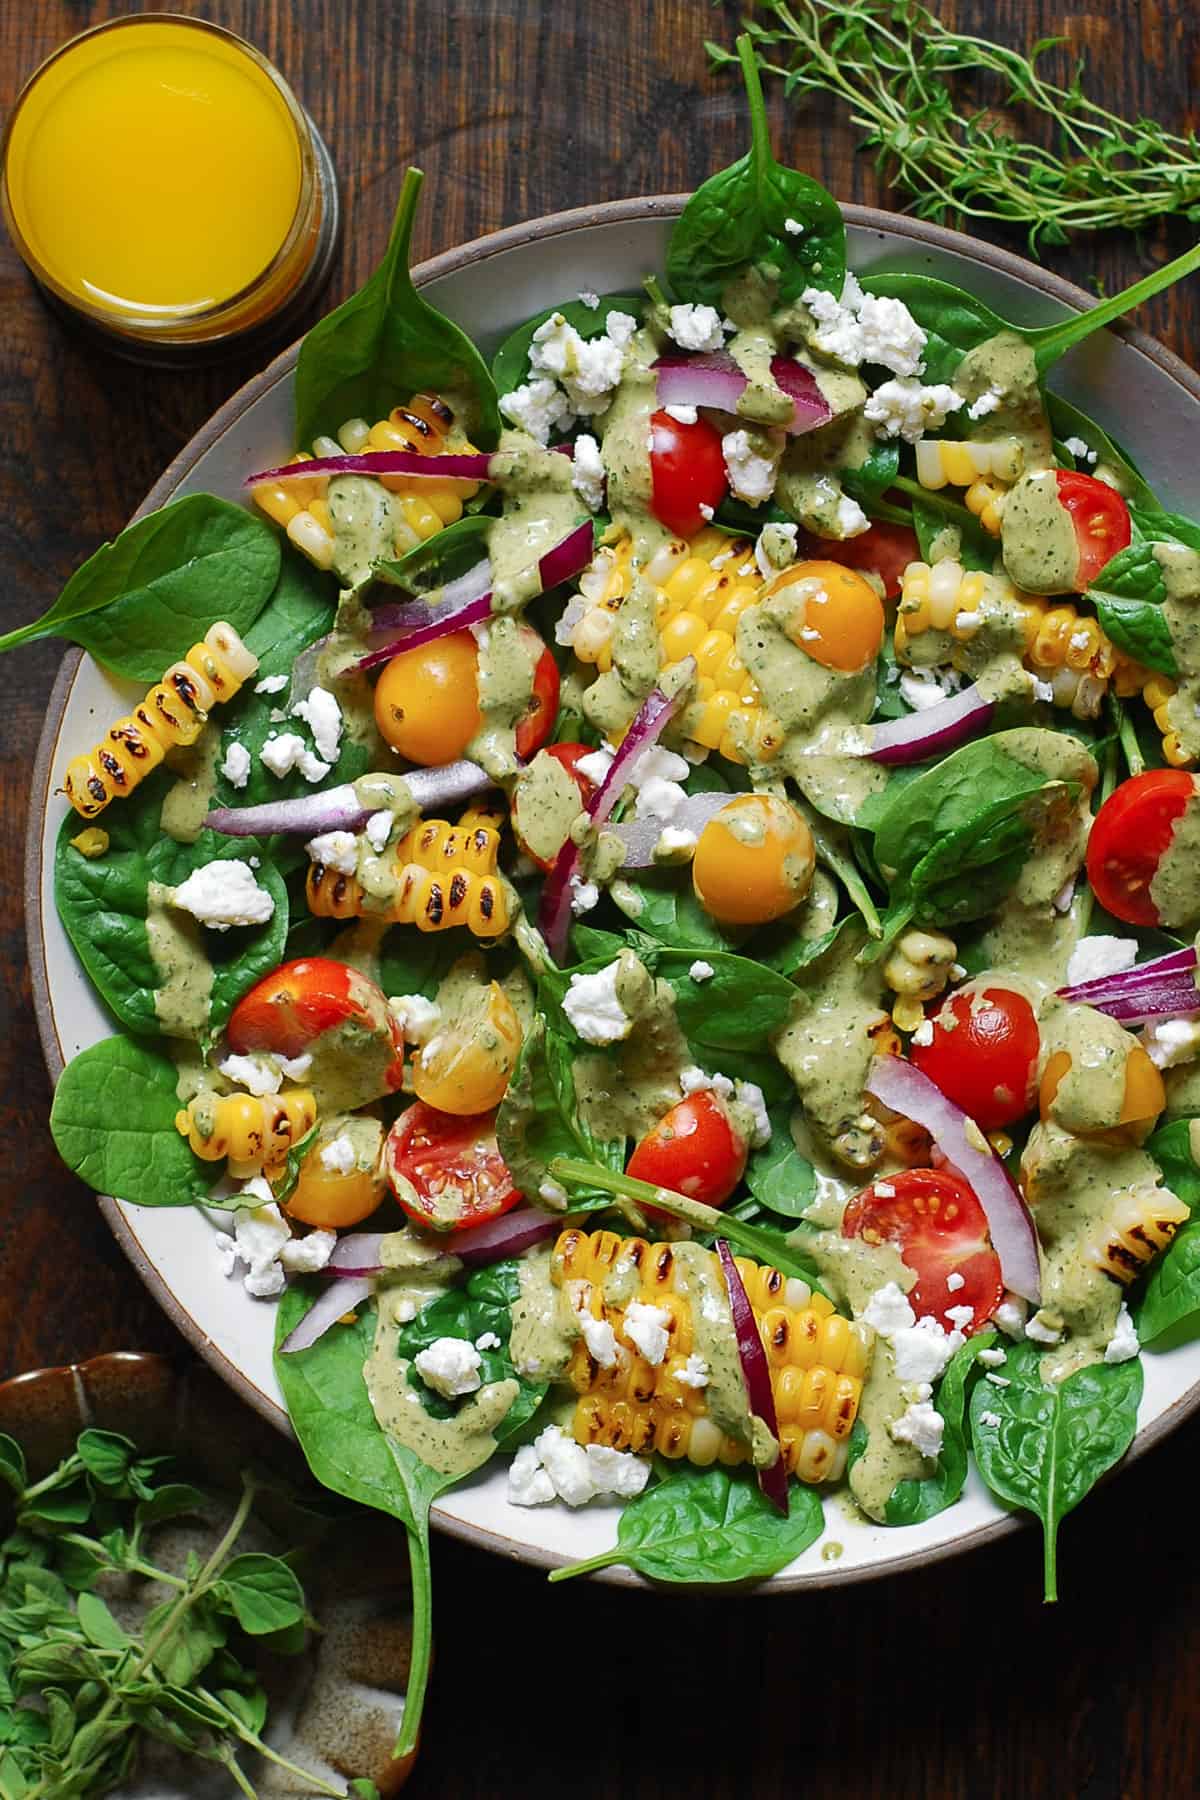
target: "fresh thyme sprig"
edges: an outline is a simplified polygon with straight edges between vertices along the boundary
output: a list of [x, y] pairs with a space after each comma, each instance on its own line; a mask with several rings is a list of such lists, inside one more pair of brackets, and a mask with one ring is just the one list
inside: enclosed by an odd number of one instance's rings
[[[916, 0], [761, 0], [775, 22], [747, 21], [763, 71], [784, 77], [786, 94], [827, 91], [847, 101], [882, 174], [912, 195], [912, 211], [942, 224], [971, 218], [1026, 225], [1030, 246], [1067, 243], [1070, 231], [1143, 227], [1170, 213], [1200, 222], [1200, 142], [1193, 131], [1181, 136], [1148, 119], [1125, 120], [1086, 96], [1079, 63], [1068, 87], [1052, 82], [1038, 70], [1041, 58], [1065, 40], [1042, 38], [1026, 53], [946, 28]], [[1030, 107], [1052, 124], [1055, 140], [1051, 148], [1023, 140], [985, 104], [960, 111], [946, 80], [954, 74], [998, 79], [997, 104]], [[710, 42], [706, 46], [716, 64], [737, 62], [735, 54]]]

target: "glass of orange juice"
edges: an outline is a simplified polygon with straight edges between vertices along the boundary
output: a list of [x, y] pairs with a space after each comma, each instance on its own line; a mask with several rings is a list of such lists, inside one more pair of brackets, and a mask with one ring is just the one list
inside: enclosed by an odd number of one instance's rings
[[207, 359], [252, 328], [280, 328], [309, 301], [328, 272], [337, 232], [338, 198], [332, 164], [318, 132], [280, 75], [255, 48], [219, 26], [176, 14], [126, 15], [85, 32], [59, 48], [29, 79], [10, 118], [3, 144], [2, 208], [12, 239], [46, 295], [126, 354], [167, 362]]

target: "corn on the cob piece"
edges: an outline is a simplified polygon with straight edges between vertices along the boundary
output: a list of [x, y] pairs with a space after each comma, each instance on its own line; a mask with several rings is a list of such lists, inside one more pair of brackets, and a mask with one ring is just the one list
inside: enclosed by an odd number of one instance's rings
[[282, 1163], [291, 1147], [302, 1140], [314, 1126], [317, 1114], [315, 1097], [309, 1089], [297, 1089], [283, 1094], [258, 1096], [241, 1093], [226, 1095], [200, 1093], [176, 1114], [175, 1127], [198, 1157], [209, 1162], [228, 1157], [228, 1174], [241, 1179]]
[[1008, 491], [1008, 486], [993, 479], [980, 476], [968, 487], [964, 495], [964, 503], [969, 511], [976, 516], [983, 527], [990, 535], [997, 537], [1001, 534], [1004, 497]]
[[[455, 418], [451, 409], [436, 395], [418, 394], [373, 425], [357, 418], [344, 423], [335, 439], [318, 439], [313, 446], [314, 455], [367, 454], [389, 450], [436, 456], [450, 452], [469, 453], [475, 448], [467, 441], [449, 442]], [[255, 486], [251, 496], [264, 512], [284, 528], [292, 544], [323, 570], [332, 567], [336, 540], [326, 501], [327, 477]], [[478, 492], [478, 482], [450, 479], [441, 482], [386, 474], [378, 479], [393, 494], [396, 519], [395, 547], [398, 556], [462, 516], [463, 501]], [[293, 464], [311, 460], [306, 452], [298, 451], [290, 459]]]
[[1089, 1248], [1089, 1257], [1093, 1264], [1127, 1287], [1157, 1254], [1168, 1246], [1181, 1225], [1190, 1217], [1189, 1208], [1168, 1191], [1156, 1188], [1120, 1196], [1103, 1225], [1103, 1239]]
[[[606, 1369], [595, 1362], [581, 1337], [573, 1351], [566, 1374], [579, 1395], [572, 1428], [577, 1441], [689, 1459], [702, 1467], [717, 1461], [731, 1465], [747, 1460], [748, 1446], [721, 1431], [708, 1415], [704, 1388], [687, 1383], [687, 1360], [694, 1347], [691, 1296], [677, 1277], [679, 1262], [674, 1245], [570, 1229], [559, 1236], [553, 1253], [552, 1280], [568, 1290], [574, 1309], [611, 1325], [617, 1344], [616, 1362]], [[785, 1468], [804, 1482], [817, 1483], [841, 1475], [869, 1358], [869, 1338], [862, 1328], [837, 1314], [828, 1300], [802, 1281], [740, 1257], [736, 1263], [757, 1320], [767, 1357]], [[606, 1302], [603, 1282], [617, 1267], [637, 1284], [630, 1298], [661, 1308], [668, 1316], [668, 1351], [657, 1367], [647, 1361], [625, 1330], [626, 1305]]]
[[994, 477], [1008, 485], [1022, 474], [1024, 455], [1020, 440], [1014, 437], [1000, 439], [991, 442], [925, 438], [918, 440], [915, 449], [917, 479], [921, 485], [934, 491], [949, 485], [969, 488], [979, 477]]
[[193, 743], [206, 723], [212, 705], [230, 700], [259, 665], [231, 625], [220, 621], [210, 628], [203, 641], [192, 646], [184, 659], [172, 665], [131, 714], [117, 721], [91, 752], [70, 761], [63, 783], [68, 800], [82, 818], [93, 819], [115, 798], [129, 794], [161, 762], [168, 749]]
[[[743, 761], [743, 745], [763, 761], [777, 750], [782, 737], [777, 722], [762, 709], [761, 696], [736, 649], [736, 628], [742, 613], [759, 599], [763, 583], [750, 543], [707, 529], [689, 542], [671, 539], [653, 554], [641, 574], [655, 589], [661, 667], [665, 672], [691, 655], [698, 663], [694, 695], [679, 720], [684, 737], [735, 762]], [[612, 666], [612, 638], [617, 612], [633, 581], [632, 545], [627, 537], [602, 548], [580, 582], [581, 595], [590, 602], [573, 628], [571, 643], [577, 657], [605, 672]]]
[[398, 923], [410, 923], [429, 933], [464, 924], [479, 938], [495, 937], [508, 928], [511, 912], [508, 886], [496, 870], [501, 835], [490, 814], [474, 809], [454, 826], [443, 820], [424, 820], [407, 832], [393, 850], [396, 885], [394, 897], [383, 907], [368, 903], [358, 879], [317, 863], [309, 868], [306, 887], [309, 909], [315, 916], [348, 919], [365, 915]]

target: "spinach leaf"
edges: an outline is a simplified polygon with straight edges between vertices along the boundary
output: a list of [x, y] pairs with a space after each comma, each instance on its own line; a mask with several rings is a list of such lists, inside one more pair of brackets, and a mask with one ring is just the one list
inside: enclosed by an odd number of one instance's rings
[[[792, 983], [771, 968], [726, 950], [709, 950], [704, 958], [713, 972], [703, 981], [695, 981], [688, 972], [697, 958], [696, 950], [686, 945], [666, 945], [635, 932], [633, 938], [639, 958], [650, 971], [665, 980], [674, 992], [676, 1018], [689, 1042], [719, 1052], [761, 1051], [769, 1035], [786, 1023], [797, 995]], [[576, 969], [553, 971], [542, 979], [560, 1007], [573, 975], [594, 972], [613, 960], [602, 950], [598, 957]]]
[[401, 926], [388, 931], [380, 948], [377, 981], [388, 996], [416, 994], [430, 1000], [435, 999], [438, 987], [456, 961], [462, 956], [479, 950], [479, 942], [464, 928], [453, 928], [436, 935], [414, 933], [409, 927]]
[[[771, 152], [767, 117], [757, 65], [749, 36], [743, 35], [738, 42], [750, 113], [752, 140], [749, 152], [704, 183], [690, 198], [672, 231], [665, 268], [670, 284], [683, 299], [723, 307], [723, 291], [730, 280], [751, 266], [773, 284], [779, 301], [790, 304], [812, 285], [840, 296], [846, 271], [845, 228], [838, 205], [823, 187], [809, 176], [777, 164]], [[789, 223], [803, 226], [799, 233], [788, 230]]]
[[107, 668], [129, 678], [153, 682], [219, 619], [244, 635], [268, 601], [280, 570], [280, 540], [265, 522], [239, 506], [209, 494], [195, 494], [173, 502], [127, 527], [116, 539], [101, 546], [72, 576], [54, 603], [41, 618], [0, 637], [0, 652], [42, 637], [61, 636], [79, 644]]
[[1162, 610], [1167, 591], [1163, 573], [1149, 541], [1135, 542], [1117, 554], [1099, 573], [1086, 594], [1095, 606], [1100, 624], [1118, 648], [1146, 666], [1171, 675], [1178, 674], [1170, 631]]
[[922, 380], [928, 383], [950, 382], [966, 353], [1001, 332], [1014, 329], [975, 296], [954, 285], [929, 276], [914, 274], [869, 272], [861, 278], [861, 287], [871, 295], [901, 300], [926, 335]]
[[548, 320], [558, 313], [586, 342], [605, 335], [609, 311], [620, 311], [635, 317], [640, 324], [646, 314], [647, 304], [645, 295], [617, 294], [601, 296], [598, 307], [592, 308], [577, 299], [544, 309], [528, 320], [505, 339], [492, 361], [492, 374], [497, 393], [502, 396], [509, 394], [530, 379], [529, 356], [535, 332]]
[[1158, 509], [1149, 509], [1131, 502], [1129, 508], [1132, 521], [1148, 542], [1172, 542], [1200, 552], [1200, 525], [1182, 515], [1164, 512]]
[[376, 578], [415, 594], [429, 593], [471, 569], [486, 556], [488, 535], [494, 520], [484, 514], [466, 514], [456, 521], [436, 532], [434, 536], [418, 543], [398, 559], [378, 561], [372, 567]]
[[1152, 1267], [1139, 1299], [1132, 1308], [1138, 1333], [1143, 1342], [1149, 1342], [1200, 1311], [1200, 1171], [1192, 1155], [1190, 1137], [1192, 1120], [1183, 1118], [1162, 1127], [1147, 1140], [1144, 1148], [1158, 1163], [1165, 1185], [1191, 1209], [1192, 1219], [1176, 1235], [1166, 1250]]
[[558, 1581], [621, 1562], [651, 1579], [664, 1582], [712, 1584], [762, 1580], [783, 1569], [820, 1536], [825, 1523], [821, 1500], [811, 1487], [789, 1484], [789, 1515], [785, 1518], [764, 1498], [749, 1473], [732, 1474], [720, 1466], [700, 1470], [680, 1463], [662, 1480], [625, 1505], [618, 1526], [618, 1543], [611, 1551], [553, 1571], [548, 1579]]
[[920, 497], [912, 496], [912, 519], [922, 558], [927, 562], [935, 561], [934, 550], [938, 537], [950, 528], [957, 532], [959, 543], [957, 559], [965, 569], [989, 573], [995, 568], [998, 549], [997, 540], [990, 536], [975, 517], [957, 503], [943, 500], [936, 493]]
[[841, 470], [838, 475], [844, 491], [866, 509], [872, 507], [895, 482], [900, 466], [900, 447], [897, 441], [877, 441], [873, 445], [865, 461], [856, 468]]
[[1200, 1219], [1200, 1170], [1193, 1156], [1191, 1146], [1191, 1118], [1179, 1118], [1158, 1129], [1145, 1141], [1143, 1148], [1158, 1164], [1166, 1187], [1191, 1209], [1193, 1219]]
[[[598, 1141], [582, 1116], [577, 1101], [570, 1043], [540, 1015], [527, 1035], [496, 1119], [497, 1145], [518, 1189], [533, 1198], [547, 1179], [548, 1163], [556, 1156], [581, 1157], [605, 1168], [620, 1170], [624, 1167], [625, 1140]], [[583, 1199], [589, 1198], [589, 1190], [581, 1190]]]
[[1138, 524], [1147, 516], [1163, 516], [1161, 505], [1149, 485], [1123, 452], [1101, 427], [1086, 414], [1057, 393], [1045, 392], [1047, 414], [1056, 438], [1079, 437], [1097, 454], [1098, 460], [1119, 472], [1123, 492], [1130, 506], [1138, 508]]
[[745, 1181], [756, 1201], [772, 1213], [794, 1219], [800, 1217], [816, 1195], [816, 1178], [814, 1169], [796, 1148], [791, 1129], [792, 1099], [771, 1108], [772, 1136], [769, 1143], [751, 1152], [745, 1173]]
[[[159, 821], [163, 799], [174, 776], [159, 769], [127, 801], [117, 802], [105, 816], [110, 845], [103, 856], [90, 860], [70, 844], [78, 823], [73, 815], [64, 821], [56, 847], [55, 892], [59, 914], [83, 965], [108, 1006], [127, 1029], [139, 1035], [159, 1035], [164, 1031], [154, 1003], [162, 979], [151, 953], [148, 925], [151, 882], [177, 888], [193, 871], [214, 860], [244, 859], [259, 850], [258, 840], [225, 838], [205, 828], [191, 844], [180, 843], [162, 832]], [[266, 859], [255, 876], [275, 901], [273, 917], [264, 924], [212, 933], [195, 924], [195, 940], [212, 965], [206, 1032], [216, 1035], [241, 994], [280, 963], [288, 925], [288, 899], [282, 876]], [[185, 913], [172, 915], [191, 936], [193, 924]]]
[[[399, 1330], [396, 1354], [411, 1360], [441, 1337], [458, 1337], [474, 1342], [488, 1332], [501, 1339], [498, 1347], [480, 1351], [480, 1379], [485, 1383], [514, 1379], [521, 1390], [494, 1435], [502, 1449], [520, 1432], [540, 1406], [549, 1384], [529, 1382], [515, 1369], [509, 1353], [513, 1304], [521, 1294], [517, 1262], [509, 1260], [472, 1274], [464, 1287], [450, 1289], [427, 1304], [410, 1324]], [[429, 1389], [422, 1390], [422, 1401], [428, 1411], [436, 1416], [449, 1416], [456, 1406]]]
[[[978, 1382], [970, 1401], [972, 1445], [981, 1475], [991, 1491], [1001, 1499], [1033, 1512], [1043, 1523], [1045, 1600], [1057, 1600], [1056, 1544], [1058, 1524], [1125, 1453], [1135, 1433], [1144, 1377], [1139, 1360], [1089, 1366], [1050, 1386], [1041, 1380], [1041, 1355], [1031, 1343], [1019, 1343], [1009, 1350], [1003, 1371], [1009, 1386]], [[984, 1412], [1001, 1418], [998, 1426], [983, 1422]]]
[[696, 953], [732, 949], [735, 944], [700, 905], [690, 884], [681, 888], [677, 878], [658, 878], [651, 874], [638, 881], [623, 879], [612, 896], [639, 932], [664, 944], [693, 949]]
[[79, 1053], [66, 1067], [56, 1086], [50, 1116], [51, 1132], [62, 1160], [96, 1192], [144, 1206], [199, 1204], [207, 1200], [213, 1174], [194, 1155], [173, 1123], [178, 1109], [175, 1066], [160, 1053], [124, 1037], [112, 1037]]
[[500, 428], [495, 389], [486, 366], [468, 336], [417, 294], [409, 272], [412, 229], [423, 175], [410, 167], [405, 177], [389, 243], [380, 266], [357, 293], [311, 328], [302, 344], [295, 374], [296, 442], [307, 446], [317, 434], [334, 434], [351, 417], [377, 419], [418, 391], [437, 392], [460, 412], [474, 442], [483, 450], [494, 448]]
[[[952, 1357], [938, 1385], [934, 1403], [945, 1422], [943, 1444], [933, 1476], [899, 1481], [885, 1505], [886, 1523], [898, 1526], [916, 1524], [936, 1516], [957, 1500], [964, 1486], [968, 1465], [966, 1411], [969, 1392], [978, 1373], [977, 1359], [981, 1350], [990, 1349], [996, 1341], [996, 1332], [990, 1328], [971, 1337]], [[987, 1389], [998, 1392], [990, 1382]]]

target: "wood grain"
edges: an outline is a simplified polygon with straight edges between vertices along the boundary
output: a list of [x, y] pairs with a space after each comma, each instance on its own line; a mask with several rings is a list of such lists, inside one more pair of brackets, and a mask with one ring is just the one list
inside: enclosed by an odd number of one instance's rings
[[[549, 1590], [538, 1576], [441, 1540], [435, 1545], [439, 1655], [414, 1800], [569, 1794], [576, 1800], [725, 1800], [839, 1792], [870, 1800], [1022, 1794], [1026, 1800], [1170, 1800], [1200, 1791], [1200, 1582], [1190, 1518], [1197, 1436], [1193, 1424], [1095, 1497], [1063, 1528], [1061, 1606], [1042, 1609], [1033, 1534], [928, 1573], [802, 1599], [643, 1597], [586, 1585]], [[340, 298], [365, 276], [382, 250], [402, 168], [416, 160], [429, 177], [416, 247], [419, 256], [529, 216], [596, 199], [689, 187], [743, 148], [743, 103], [731, 77], [708, 75], [702, 37], [732, 40], [738, 8], [687, 0], [396, 0], [173, 0], [175, 10], [213, 18], [254, 39], [286, 72], [321, 127], [340, 172], [348, 226], [328, 299]], [[19, 899], [29, 769], [59, 651], [51, 644], [0, 660], [0, 1142], [0, 1374], [116, 1348], [179, 1348], [179, 1341], [116, 1250], [91, 1199], [58, 1165], [45, 1127], [49, 1098], [32, 1019]], [[6, 240], [0, 250], [0, 604], [5, 628], [40, 612], [81, 558], [119, 528], [169, 458], [252, 369], [245, 359], [188, 375], [139, 370], [86, 349], [43, 308]], [[941, 7], [963, 27], [1016, 43], [1061, 30], [1088, 59], [1092, 88], [1109, 104], [1186, 129], [1200, 69], [1200, 21], [1191, 0], [1111, 0], [1085, 8], [1007, 0]], [[770, 96], [778, 150], [848, 200], [888, 203], [845, 118], [821, 100], [786, 110], [777, 90]], [[0, 110], [6, 115], [25, 75], [62, 38], [127, 8], [74, 0], [0, 0]], [[1116, 233], [1046, 257], [1059, 272], [1112, 290], [1189, 241], [1178, 225], [1137, 243]], [[1200, 312], [1195, 282], [1146, 308], [1144, 323], [1195, 362]]]

